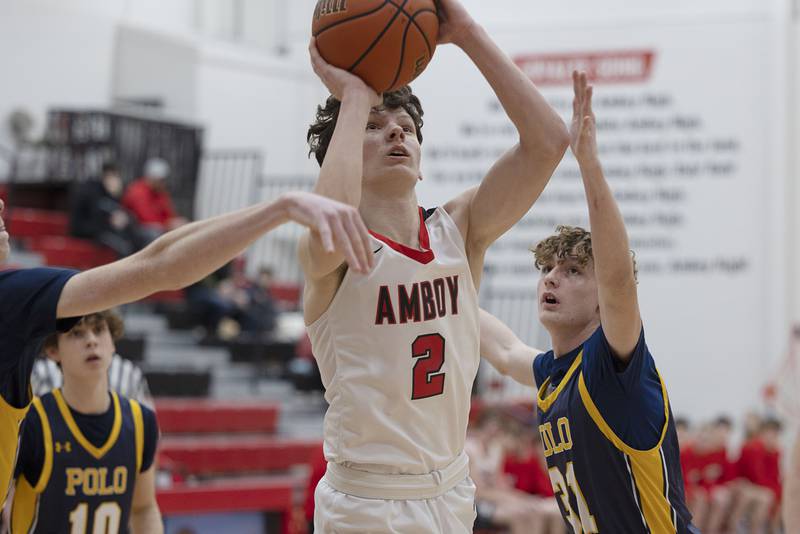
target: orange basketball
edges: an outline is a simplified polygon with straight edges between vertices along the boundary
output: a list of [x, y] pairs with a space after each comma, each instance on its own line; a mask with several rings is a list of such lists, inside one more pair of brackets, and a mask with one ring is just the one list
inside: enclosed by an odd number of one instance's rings
[[432, 58], [436, 47], [439, 24], [434, 0], [317, 0], [311, 31], [316, 38], [318, 51], [328, 63], [356, 74], [379, 93], [396, 90], [414, 80], [426, 67]]

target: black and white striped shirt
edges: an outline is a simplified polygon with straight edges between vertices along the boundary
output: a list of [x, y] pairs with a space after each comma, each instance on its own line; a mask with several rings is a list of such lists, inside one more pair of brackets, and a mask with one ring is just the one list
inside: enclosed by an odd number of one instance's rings
[[[124, 397], [136, 400], [154, 410], [154, 405], [145, 376], [139, 367], [129, 360], [114, 353], [109, 370], [109, 388], [113, 390]], [[39, 358], [35, 363], [31, 379], [31, 385], [34, 395], [40, 396], [54, 389], [63, 385], [63, 376], [59, 367], [54, 361], [48, 358]]]

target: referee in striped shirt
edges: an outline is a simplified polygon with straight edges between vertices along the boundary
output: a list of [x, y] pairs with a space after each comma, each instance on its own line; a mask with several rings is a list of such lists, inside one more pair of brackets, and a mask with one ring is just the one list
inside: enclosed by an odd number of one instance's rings
[[[135, 400], [154, 410], [154, 405], [146, 379], [141, 369], [130, 360], [126, 359], [115, 353], [109, 369], [109, 388], [124, 397]], [[40, 357], [35, 362], [31, 379], [31, 385], [34, 395], [40, 396], [63, 385], [63, 378], [60, 368], [54, 361], [46, 357]]]

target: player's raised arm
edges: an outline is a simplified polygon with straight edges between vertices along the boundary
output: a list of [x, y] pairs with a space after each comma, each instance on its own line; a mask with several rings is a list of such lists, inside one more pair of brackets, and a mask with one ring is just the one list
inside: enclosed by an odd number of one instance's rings
[[504, 375], [509, 376], [521, 384], [529, 386], [536, 387], [533, 370], [533, 363], [536, 356], [540, 351], [525, 344], [515, 335], [511, 329], [497, 318], [481, 308], [480, 313], [480, 354], [499, 372]]
[[496, 162], [477, 189], [471, 190], [451, 201], [446, 207], [458, 224], [466, 239], [468, 251], [481, 252], [511, 227], [527, 212], [543, 190], [567, 148], [569, 139], [565, 124], [543, 97], [532, 82], [494, 42], [482, 27], [477, 24], [458, 0], [438, 0], [441, 21], [439, 43], [452, 43], [464, 50], [492, 87], [508, 116], [516, 127], [520, 141]]
[[[312, 38], [309, 49], [313, 69], [339, 104], [338, 117], [331, 141], [324, 158], [314, 192], [357, 208], [361, 199], [361, 183], [363, 171], [363, 146], [365, 130], [372, 107], [382, 104], [382, 99], [357, 76], [328, 64], [320, 55]], [[300, 263], [307, 277], [316, 280], [336, 270], [347, 259], [342, 250], [333, 252], [325, 248], [317, 235], [312, 232], [302, 237], [298, 249]], [[350, 267], [360, 272], [368, 271], [372, 263], [368, 239], [353, 241], [355, 255], [367, 258], [363, 263], [350, 263]], [[342, 227], [343, 231], [354, 232], [353, 224]]]
[[637, 286], [628, 237], [623, 218], [602, 170], [597, 151], [595, 118], [592, 107], [593, 88], [587, 84], [586, 73], [573, 74], [574, 90], [573, 117], [570, 130], [571, 148], [579, 164], [587, 200], [592, 239], [592, 247], [598, 291], [601, 323], [607, 340], [618, 358], [627, 361], [631, 356], [640, 336], [641, 322], [638, 303]]
[[275, 201], [263, 203], [231, 213], [185, 225], [162, 236], [140, 252], [116, 262], [77, 274], [66, 283], [59, 299], [57, 314], [58, 318], [79, 316], [138, 300], [156, 292], [184, 287], [205, 277], [233, 259], [263, 234], [288, 221], [293, 221], [308, 227], [318, 238], [324, 250], [340, 250], [350, 265], [360, 266], [372, 261], [363, 243], [368, 243], [368, 232], [355, 208], [311, 193], [294, 192], [285, 194]]

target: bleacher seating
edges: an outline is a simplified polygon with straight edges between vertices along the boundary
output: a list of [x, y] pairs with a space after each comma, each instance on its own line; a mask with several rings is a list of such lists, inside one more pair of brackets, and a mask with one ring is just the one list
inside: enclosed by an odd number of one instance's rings
[[279, 406], [270, 404], [215, 401], [207, 399], [159, 399], [156, 406], [160, 429], [166, 434], [201, 433], [223, 433], [252, 432], [274, 433], [278, 426]]
[[66, 236], [68, 231], [68, 217], [66, 213], [56, 211], [14, 207], [8, 209], [5, 219], [7, 226], [15, 238], [33, 238], [49, 236]]
[[159, 450], [161, 455], [181, 466], [185, 472], [200, 476], [239, 474], [258, 472], [285, 471], [293, 466], [306, 464], [314, 449], [319, 446], [319, 440], [303, 440], [253, 436], [174, 437], [170, 436], [162, 439]]
[[266, 512], [276, 524], [273, 530], [288, 533], [292, 511], [299, 504], [298, 499], [308, 483], [307, 475], [296, 471], [286, 474], [293, 467], [308, 464], [313, 452], [320, 447], [319, 439], [288, 439], [275, 436], [280, 412], [279, 405], [260, 402], [235, 402], [200, 399], [162, 399], [156, 399], [156, 408], [163, 437], [159, 445], [159, 465], [167, 466], [182, 479], [192, 478], [191, 484], [180, 484], [158, 490], [158, 501], [164, 516], [199, 513]]
[[208, 482], [200, 486], [187, 486], [183, 485], [158, 491], [157, 498], [161, 512], [164, 516], [184, 514], [224, 512], [268, 511], [278, 515], [279, 527], [283, 533], [287, 533], [293, 506], [293, 494], [298, 481], [293, 477], [265, 478], [228, 479]]
[[111, 262], [116, 259], [115, 253], [109, 249], [95, 244], [87, 240], [68, 237], [68, 215], [58, 211], [15, 207], [9, 210], [4, 218], [10, 234], [13, 238], [22, 242], [27, 249], [42, 256], [46, 265], [74, 268], [84, 270]]

